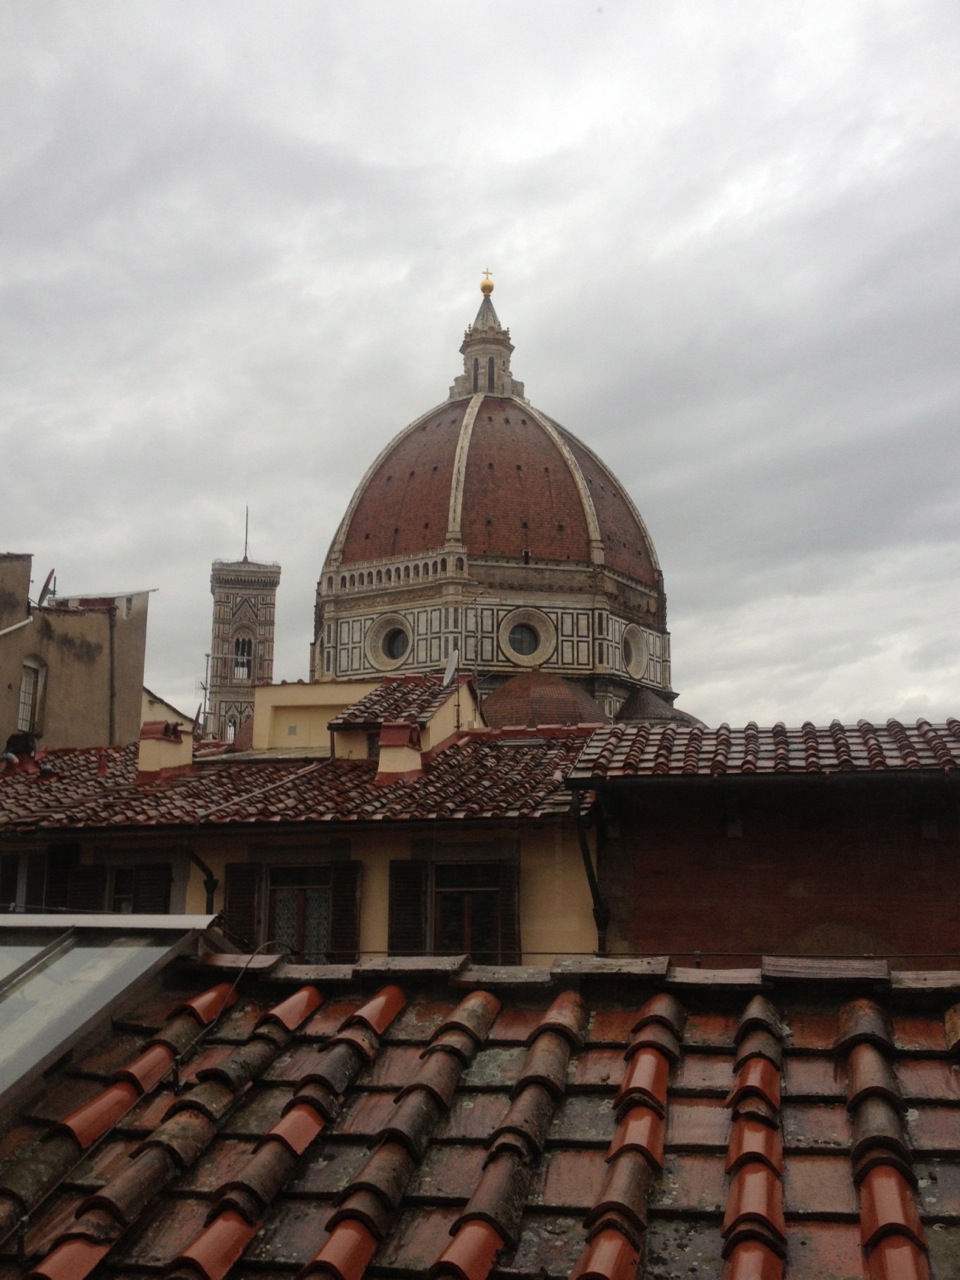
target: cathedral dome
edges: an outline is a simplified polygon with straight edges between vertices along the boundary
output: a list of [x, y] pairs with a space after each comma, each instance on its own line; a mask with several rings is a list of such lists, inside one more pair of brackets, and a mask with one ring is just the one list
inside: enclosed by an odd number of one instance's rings
[[430, 555], [448, 545], [462, 545], [468, 554], [519, 561], [599, 563], [656, 591], [658, 568], [652, 543], [627, 494], [606, 466], [579, 440], [529, 404], [514, 397], [483, 395], [445, 403], [415, 422], [391, 442], [369, 470], [350, 503], [339, 537], [339, 568], [352, 568], [371, 561]]
[[494, 309], [487, 278], [480, 308], [462, 343], [463, 368], [444, 402], [405, 427], [375, 459], [352, 497], [327, 556], [318, 589], [313, 678], [345, 678], [396, 670], [422, 671], [442, 667], [456, 648], [461, 666], [473, 670], [486, 689], [534, 665], [582, 684], [613, 715], [634, 687], [647, 684], [671, 700], [665, 593], [653, 542], [625, 488], [587, 445], [527, 400], [509, 365], [513, 346]]

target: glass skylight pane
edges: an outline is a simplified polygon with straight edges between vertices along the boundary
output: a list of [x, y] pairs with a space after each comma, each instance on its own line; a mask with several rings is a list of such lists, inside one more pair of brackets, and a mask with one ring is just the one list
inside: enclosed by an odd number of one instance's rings
[[[55, 1059], [72, 1037], [122, 992], [167, 957], [183, 935], [170, 932], [111, 935], [101, 931], [82, 932], [73, 946], [32, 970], [3, 994], [0, 1004], [0, 1096], [37, 1067]], [[0, 953], [23, 950], [18, 946], [0, 948]], [[19, 958], [21, 964], [29, 955]]]

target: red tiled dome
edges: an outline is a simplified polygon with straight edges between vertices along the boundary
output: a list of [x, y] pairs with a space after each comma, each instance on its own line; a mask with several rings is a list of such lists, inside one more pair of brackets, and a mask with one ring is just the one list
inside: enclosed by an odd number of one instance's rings
[[672, 696], [666, 594], [653, 543], [627, 492], [592, 450], [529, 402], [511, 370], [512, 341], [493, 309], [491, 281], [484, 281], [482, 304], [460, 347], [464, 371], [455, 376], [448, 399], [410, 424], [383, 449], [356, 489], [327, 554], [317, 588], [311, 667], [312, 679], [367, 678], [387, 673], [441, 671], [450, 663], [472, 673], [484, 689], [517, 672], [537, 668], [583, 684], [596, 704], [536, 713], [540, 722], [596, 719], [599, 708], [613, 716], [633, 689], [642, 684]]
[[536, 668], [511, 678], [485, 698], [482, 705], [484, 717], [491, 727], [573, 724], [600, 724], [611, 722], [599, 705], [582, 686], [556, 675]]
[[470, 397], [442, 404], [406, 429], [384, 450], [358, 488], [341, 529], [343, 569], [378, 559], [436, 553], [456, 531], [468, 556], [545, 560], [596, 563], [599, 548], [608, 567], [656, 589], [658, 565], [650, 539], [622, 486], [600, 460], [569, 432], [517, 397], [485, 396], [478, 407]]

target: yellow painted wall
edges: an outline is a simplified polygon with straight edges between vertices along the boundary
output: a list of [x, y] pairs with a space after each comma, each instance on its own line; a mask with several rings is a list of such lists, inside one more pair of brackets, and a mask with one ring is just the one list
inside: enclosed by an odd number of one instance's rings
[[[532, 823], [520, 835], [520, 908], [523, 963], [548, 966], [556, 955], [593, 953], [597, 945], [588, 887], [573, 827]], [[350, 856], [364, 864], [361, 876], [360, 951], [363, 956], [386, 955], [388, 934], [389, 864], [392, 859], [410, 858], [414, 842], [423, 842], [427, 831], [398, 826], [350, 833]], [[220, 881], [213, 910], [223, 909], [225, 864], [238, 861], [268, 861], [278, 865], [302, 861], [306, 852], [321, 850], [327, 834], [314, 830], [308, 835], [273, 840], [251, 835], [248, 839], [234, 832], [196, 842], [195, 848]], [[191, 862], [188, 867], [185, 900], [172, 906], [187, 913], [203, 913], [207, 907], [202, 872]], [[509, 830], [463, 830], [463, 850], [481, 842], [487, 851], [493, 839], [516, 839], [516, 827]], [[100, 843], [95, 860], [111, 860], [106, 846]], [[143, 853], [145, 861], [157, 860], [158, 849], [156, 845]], [[444, 844], [453, 843], [457, 833], [444, 833]], [[129, 844], [122, 849], [129, 861]]]
[[572, 827], [546, 826], [533, 829], [524, 834], [521, 845], [520, 892], [521, 938], [525, 963], [537, 965], [549, 964], [557, 954], [593, 953], [596, 949], [597, 937], [588, 884], [575, 831]]
[[292, 750], [309, 748], [324, 754], [330, 754], [330, 735], [327, 724], [347, 707], [358, 701], [377, 687], [378, 681], [271, 685], [256, 687], [254, 697], [253, 750]]

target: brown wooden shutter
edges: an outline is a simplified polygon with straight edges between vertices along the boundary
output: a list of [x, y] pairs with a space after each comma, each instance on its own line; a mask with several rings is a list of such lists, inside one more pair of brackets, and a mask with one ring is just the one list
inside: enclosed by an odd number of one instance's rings
[[329, 958], [331, 963], [353, 963], [357, 958], [359, 943], [359, 914], [360, 900], [359, 891], [361, 862], [348, 860], [331, 863], [331, 916]]
[[42, 912], [45, 908], [45, 891], [47, 858], [45, 854], [37, 853], [28, 855], [25, 891], [25, 911], [30, 912]]
[[501, 964], [518, 964], [520, 960], [520, 932], [518, 890], [518, 865], [513, 862], [501, 862], [499, 866], [499, 888], [500, 948]]
[[390, 862], [390, 881], [388, 947], [390, 954], [423, 954], [426, 950], [426, 890], [429, 866], [426, 862], [417, 860], [399, 860]]
[[228, 931], [253, 952], [259, 943], [259, 923], [262, 870], [260, 863], [231, 863], [225, 867], [225, 902], [224, 917]]
[[69, 873], [67, 891], [67, 906], [69, 910], [81, 912], [104, 912], [106, 903], [109, 869], [105, 864], [76, 866]]
[[46, 885], [44, 900], [45, 911], [53, 911], [68, 908], [68, 889], [70, 874], [80, 863], [80, 849], [78, 844], [55, 844], [48, 847], [47, 860]]
[[167, 914], [170, 909], [170, 887], [172, 879], [172, 868], [169, 862], [136, 866], [135, 872], [132, 909], [134, 913], [155, 914]]

